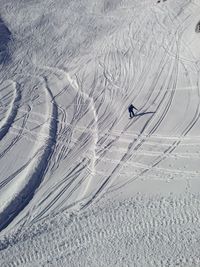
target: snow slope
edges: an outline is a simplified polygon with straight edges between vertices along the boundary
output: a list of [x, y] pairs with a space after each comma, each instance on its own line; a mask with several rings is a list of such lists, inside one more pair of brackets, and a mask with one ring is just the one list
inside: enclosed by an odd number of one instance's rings
[[[200, 84], [200, 33], [196, 30], [200, 19], [200, 2], [196, 0], [170, 0], [158, 2], [152, 0], [132, 1], [134, 0], [70, 1], [61, 0], [25, 1], [1, 0], [0, 41], [0, 93], [0, 167], [0, 266], [196, 266], [200, 266], [199, 243], [199, 232], [200, 212], [199, 208], [200, 164]], [[127, 108], [130, 103], [134, 104], [139, 110], [134, 118], [129, 120]]]

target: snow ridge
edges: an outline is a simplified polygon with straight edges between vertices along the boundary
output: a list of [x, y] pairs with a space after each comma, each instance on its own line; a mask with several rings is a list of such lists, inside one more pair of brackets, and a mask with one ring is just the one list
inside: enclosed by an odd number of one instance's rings
[[[1, 194], [0, 217], [0, 228], [1, 230], [6, 227], [15, 216], [23, 209], [33, 196], [36, 189], [39, 185], [42, 179], [45, 170], [52, 152], [52, 149], [55, 143], [57, 128], [56, 122], [57, 114], [57, 108], [52, 96], [50, 89], [48, 88], [48, 84], [45, 78], [46, 88], [45, 90], [46, 94], [46, 124], [43, 125], [39, 133], [40, 137], [39, 141], [34, 147], [32, 152], [33, 156], [28, 162], [24, 169], [21, 170], [17, 175], [14, 182]], [[10, 121], [10, 117], [13, 118], [14, 116], [12, 112], [7, 121]]]
[[12, 91], [13, 94], [12, 99], [10, 103], [4, 118], [1, 119], [0, 124], [0, 141], [2, 140], [4, 136], [8, 133], [9, 129], [12, 125], [17, 114], [19, 102], [21, 98], [20, 88], [18, 84], [17, 86], [17, 83], [13, 81], [4, 81], [0, 86], [0, 93], [2, 96], [2, 93], [6, 95], [9, 88], [9, 87], [13, 88]]

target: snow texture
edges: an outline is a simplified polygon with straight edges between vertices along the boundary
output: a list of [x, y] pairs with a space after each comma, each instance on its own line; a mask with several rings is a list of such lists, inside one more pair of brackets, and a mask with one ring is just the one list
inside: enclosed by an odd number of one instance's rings
[[[28, 1], [0, 0], [1, 7], [0, 20], [0, 181], [0, 266], [75, 266], [108, 267], [119, 266], [154, 267], [178, 266], [191, 267], [200, 266], [199, 242], [200, 238], [200, 164], [200, 4], [199, 0], [167, 0], [163, 1], [145, 0], [138, 1], [134, 0], [36, 0]], [[134, 118], [129, 119], [128, 106], [132, 103], [138, 110]]]

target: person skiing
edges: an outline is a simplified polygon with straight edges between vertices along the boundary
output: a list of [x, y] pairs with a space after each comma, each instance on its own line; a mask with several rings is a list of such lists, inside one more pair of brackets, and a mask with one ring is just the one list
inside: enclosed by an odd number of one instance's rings
[[128, 108], [129, 114], [131, 119], [132, 118], [135, 116], [133, 109], [138, 110], [138, 109], [131, 104]]

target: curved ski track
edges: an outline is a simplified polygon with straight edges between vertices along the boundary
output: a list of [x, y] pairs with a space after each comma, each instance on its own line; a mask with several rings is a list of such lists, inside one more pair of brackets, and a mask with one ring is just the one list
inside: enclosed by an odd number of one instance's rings
[[[50, 89], [49, 89], [46, 80], [45, 105], [45, 109], [46, 113], [45, 116], [46, 122], [39, 131], [38, 139], [35, 144], [31, 150], [32, 155], [30, 159], [21, 167], [15, 172], [11, 175], [3, 180], [0, 184], [0, 188], [2, 191], [1, 195], [0, 218], [0, 228], [1, 230], [7, 226], [15, 217], [27, 204], [31, 199], [34, 194], [34, 192], [40, 183], [42, 178], [50, 156], [52, 152], [52, 148], [54, 144], [56, 137], [56, 132], [57, 132], [55, 120], [50, 118], [57, 118], [57, 110]], [[17, 106], [15, 101], [19, 101], [19, 93], [17, 92], [13, 101], [9, 112], [2, 124], [1, 130], [2, 134], [2, 140], [6, 135], [10, 135], [10, 131], [11, 125], [14, 129], [14, 119], [20, 111], [19, 102]], [[18, 133], [11, 143], [1, 154], [1, 158], [21, 139], [23, 139], [23, 131], [28, 121], [29, 115], [25, 115], [21, 127], [18, 132]]]
[[[107, 191], [105, 190], [109, 185], [109, 183], [113, 183], [115, 177], [119, 176], [119, 171], [123, 166], [125, 162], [131, 158], [131, 160], [134, 160], [134, 155], [137, 150], [156, 132], [159, 127], [163, 122], [169, 111], [176, 91], [177, 85], [178, 70], [181, 64], [186, 68], [184, 65], [184, 61], [179, 58], [179, 48], [180, 44], [181, 31], [183, 31], [187, 24], [188, 17], [186, 17], [185, 22], [178, 20], [179, 25], [180, 25], [176, 31], [175, 38], [175, 47], [176, 55], [174, 58], [174, 65], [169, 73], [169, 84], [166, 85], [166, 88], [172, 88], [170, 91], [166, 90], [160, 102], [155, 111], [157, 113], [162, 116], [156, 122], [152, 129], [148, 129], [154, 120], [154, 115], [149, 119], [140, 132], [137, 139], [136, 139], [131, 143], [129, 144], [127, 152], [123, 156], [110, 175], [105, 178], [102, 183], [94, 194], [90, 200], [83, 205], [84, 208], [94, 200], [98, 196]], [[129, 183], [134, 181], [153, 169], [168, 157], [170, 157], [172, 153], [177, 147], [181, 142], [186, 135], [190, 132], [195, 125], [199, 119], [200, 115], [199, 81], [197, 76], [196, 85], [196, 93], [198, 100], [198, 104], [195, 112], [192, 119], [188, 124], [184, 125], [184, 121], [180, 123], [179, 128], [183, 125], [184, 128], [178, 137], [178, 139], [174, 142], [167, 148], [157, 157], [155, 159], [148, 168], [144, 168], [136, 177], [132, 178], [127, 182], [123, 184], [119, 187], [122, 188]], [[111, 148], [115, 141], [119, 139], [122, 136], [119, 136], [113, 140], [105, 147], [106, 149]], [[102, 156], [103, 160], [107, 160], [105, 155], [107, 150], [102, 149], [103, 151]], [[170, 18], [173, 24], [177, 19], [173, 13], [174, 19]], [[187, 76], [189, 76], [189, 72], [187, 72]], [[123, 133], [124, 134], [127, 129], [125, 129]], [[161, 94], [162, 90], [158, 93]], [[170, 98], [167, 100], [167, 96]], [[146, 77], [145, 73], [143, 76]], [[171, 48], [167, 50], [170, 51]], [[192, 87], [192, 85], [187, 87]], [[163, 104], [165, 105], [163, 109]], [[130, 122], [128, 127], [130, 126]], [[160, 68], [163, 69], [163, 67]]]

